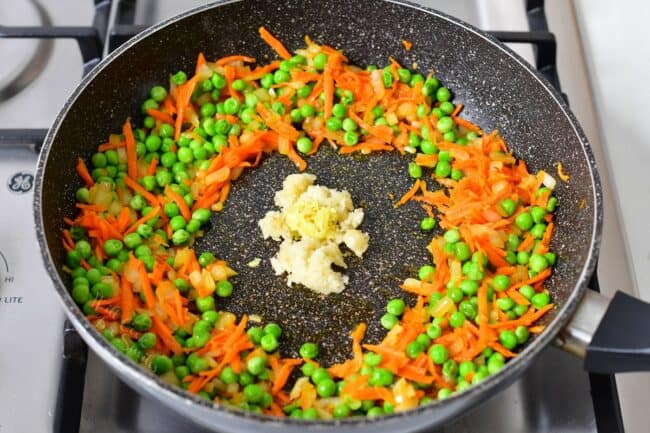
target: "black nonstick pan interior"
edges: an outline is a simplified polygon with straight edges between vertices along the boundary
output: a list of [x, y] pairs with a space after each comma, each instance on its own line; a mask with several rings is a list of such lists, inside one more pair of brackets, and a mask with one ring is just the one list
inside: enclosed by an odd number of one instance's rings
[[[464, 116], [488, 131], [498, 128], [517, 157], [525, 159], [531, 172], [542, 169], [555, 174], [555, 164], [561, 161], [571, 176], [569, 183], [558, 182], [556, 193], [559, 200], [556, 231], [551, 247], [560, 257], [548, 287], [558, 308], [562, 308], [573, 292], [581, 289], [597, 230], [599, 191], [592, 174], [593, 159], [571, 115], [558, 103], [557, 97], [515, 58], [483, 36], [441, 16], [425, 13], [416, 7], [391, 2], [310, 0], [284, 3], [265, 0], [226, 3], [175, 22], [144, 37], [102, 66], [64, 108], [50, 139], [46, 143], [40, 160], [36, 210], [40, 240], [49, 250], [52, 262], [47, 261], [54, 279], [63, 276], [64, 253], [60, 240], [63, 218], [74, 214], [74, 191], [82, 184], [73, 171], [78, 156], [89, 157], [110, 133], [119, 131], [125, 118], [139, 112], [139, 105], [153, 84], [166, 83], [170, 74], [182, 69], [192, 72], [198, 51], [203, 51], [209, 60], [237, 53], [256, 57], [262, 64], [275, 56], [258, 36], [257, 28], [263, 24], [292, 50], [304, 46], [304, 35], [343, 50], [353, 64], [385, 66], [389, 55], [425, 74], [433, 69], [443, 84], [453, 90], [455, 103], [464, 103]], [[406, 173], [407, 158], [396, 153], [354, 157], [337, 155], [324, 145], [317, 155], [308, 159], [308, 172], [318, 175], [317, 183], [333, 188], [349, 190], [356, 205], [364, 208], [366, 216], [361, 228], [371, 235], [370, 246], [363, 259], [348, 257], [350, 283], [343, 293], [322, 298], [300, 287], [287, 288], [283, 277], [274, 276], [267, 259], [277, 252], [278, 243], [263, 240], [256, 222], [273, 207], [273, 195], [286, 175], [297, 171], [289, 160], [276, 155], [236, 181], [224, 211], [213, 217], [211, 231], [197, 245], [198, 251], [209, 250], [228, 261], [240, 273], [235, 279], [235, 295], [221, 306], [237, 313], [257, 313], [266, 321], [277, 321], [285, 330], [284, 354], [295, 355], [298, 345], [305, 340], [321, 342], [324, 365], [350, 356], [349, 332], [360, 320], [369, 323], [368, 341], [378, 340], [383, 334], [378, 322], [388, 298], [404, 295], [397, 285], [406, 277], [415, 275], [418, 267], [430, 260], [425, 248], [431, 236], [419, 232], [418, 222], [426, 214], [415, 202], [395, 210], [391, 204], [413, 184]], [[82, 323], [86, 323], [82, 314], [67, 295], [58, 287], [71, 314]], [[264, 259], [260, 267], [254, 270], [244, 265], [258, 256]], [[413, 49], [406, 53], [401, 44], [402, 38], [413, 42]], [[551, 322], [556, 314], [550, 313], [544, 320]], [[546, 332], [557, 332], [559, 325]]]

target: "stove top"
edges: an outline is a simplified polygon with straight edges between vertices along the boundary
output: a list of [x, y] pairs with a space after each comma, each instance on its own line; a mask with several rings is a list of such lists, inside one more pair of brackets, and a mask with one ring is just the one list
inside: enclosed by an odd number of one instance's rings
[[[37, 156], [34, 150], [65, 99], [85, 72], [95, 64], [102, 52], [113, 49], [143, 27], [205, 2], [194, 0], [14, 0], [15, 8], [26, 13], [4, 14], [5, 4], [0, 5], [0, 15], [4, 18], [0, 30], [0, 125], [0, 295], [0, 362], [0, 432], [153, 432], [202, 431], [198, 426], [136, 393], [116, 378], [98, 358], [88, 351], [74, 331], [64, 326], [64, 316], [41, 262], [32, 222], [32, 183]], [[615, 382], [611, 376], [589, 375], [582, 370], [581, 362], [551, 347], [509, 388], [436, 432], [590, 432], [623, 431]], [[559, 88], [555, 59], [555, 39], [547, 30], [543, 0], [504, 0], [497, 3], [478, 0], [447, 2], [440, 0], [419, 0], [420, 4], [436, 8], [488, 30], [503, 41], [508, 42], [527, 60], [535, 65]], [[17, 71], [32, 70], [30, 80], [16, 84]], [[42, 37], [46, 39], [13, 40], [24, 35]], [[43, 26], [49, 23], [57, 28], [30, 27], [18, 28], [14, 26]], [[14, 88], [2, 93], [10, 81]], [[15, 59], [12, 66], [4, 59]], [[601, 269], [608, 262], [601, 259]]]

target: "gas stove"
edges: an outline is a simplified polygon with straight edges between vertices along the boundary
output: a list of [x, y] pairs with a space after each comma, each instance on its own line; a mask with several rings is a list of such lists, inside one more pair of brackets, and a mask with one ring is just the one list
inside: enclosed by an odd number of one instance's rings
[[[39, 432], [153, 432], [202, 431], [198, 426], [136, 393], [115, 377], [101, 361], [89, 351], [74, 330], [67, 324], [49, 279], [41, 263], [32, 220], [32, 187], [38, 149], [48, 127], [66, 98], [84, 74], [108, 52], [147, 26], [204, 2], [193, 0], [3, 0], [0, 4], [0, 223], [0, 391], [0, 433]], [[615, 377], [584, 373], [580, 361], [550, 347], [511, 387], [436, 432], [603, 432], [624, 431]], [[461, 1], [419, 0], [420, 4], [438, 9], [489, 31], [502, 41], [507, 42], [528, 61], [533, 64], [559, 89], [563, 70], [558, 74], [556, 59], [557, 47], [554, 35], [548, 31], [544, 0]], [[625, 247], [605, 167], [600, 166], [605, 191], [606, 221], [599, 276], [605, 287], [632, 287], [631, 278], [625, 271]], [[566, 70], [569, 82], [575, 82], [572, 63]], [[592, 140], [597, 157], [602, 154], [599, 143]], [[566, 87], [570, 99], [576, 90]], [[595, 278], [591, 288], [598, 288]]]

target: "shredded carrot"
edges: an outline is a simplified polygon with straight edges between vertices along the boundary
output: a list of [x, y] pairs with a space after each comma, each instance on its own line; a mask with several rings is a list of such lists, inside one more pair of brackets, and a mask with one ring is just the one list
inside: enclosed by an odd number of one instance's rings
[[191, 218], [191, 212], [184, 198], [179, 194], [166, 186], [165, 191], [166, 196], [172, 200], [178, 207], [183, 218], [188, 222]]
[[181, 354], [183, 350], [179, 343], [175, 339], [170, 329], [165, 325], [161, 319], [160, 320], [155, 314], [152, 318], [152, 328], [154, 331], [162, 341], [165, 346], [175, 354], [177, 355]]
[[254, 58], [241, 55], [231, 55], [233, 56], [228, 56], [218, 59], [216, 62], [217, 65], [222, 66], [231, 63], [235, 62], [252, 63], [256, 61], [256, 59]]
[[405, 39], [403, 39], [402, 42], [402, 44], [404, 48], [406, 51], [410, 51], [411, 50], [413, 45], [412, 42], [409, 41]]
[[170, 125], [174, 125], [175, 122], [173, 118], [168, 113], [160, 111], [155, 109], [150, 108], [146, 110], [148, 111], [147, 112], [150, 116], [159, 121]]
[[122, 148], [124, 148], [126, 144], [122, 141], [115, 143], [105, 143], [97, 147], [99, 152], [104, 152], [108, 150], [112, 150]]
[[121, 322], [126, 323], [130, 321], [133, 313], [134, 307], [134, 302], [132, 288], [131, 284], [125, 277], [121, 277]]
[[259, 28], [259, 33], [261, 37], [279, 56], [285, 60], [288, 60], [291, 56], [290, 52], [285, 48], [283, 44], [270, 33], [264, 26]]
[[154, 218], [159, 214], [160, 210], [160, 206], [155, 206], [151, 211], [141, 218], [139, 219], [129, 227], [125, 233], [126, 234], [128, 234], [134, 232], [141, 225]]
[[404, 194], [397, 203], [395, 203], [394, 207], [396, 208], [406, 203], [412, 198], [413, 198], [420, 188], [420, 185], [422, 181], [418, 179], [419, 180], [416, 180], [411, 189]]
[[129, 176], [125, 176], [123, 179], [126, 185], [130, 187], [134, 191], [141, 195], [143, 197], [153, 206], [159, 206], [159, 201], [155, 195], [147, 191], [138, 183]]
[[91, 176], [83, 159], [79, 158], [78, 161], [76, 168], [77, 172], [82, 179], [85, 183], [87, 187], [91, 187], [94, 185], [94, 181]]
[[126, 148], [127, 164], [127, 170], [128, 176], [134, 179], [138, 178], [137, 158], [136, 151], [136, 144], [131, 125], [130, 120], [128, 118], [123, 127], [123, 133], [125, 137]]
[[175, 130], [174, 139], [177, 140], [179, 139], [182, 127], [184, 121], [185, 113], [198, 80], [198, 75], [195, 76], [182, 85], [178, 87], [177, 92], [177, 106], [176, 104], [177, 116], [175, 122]]
[[158, 165], [158, 159], [153, 157], [147, 169], [147, 175], [153, 175], [156, 173], [156, 169]]

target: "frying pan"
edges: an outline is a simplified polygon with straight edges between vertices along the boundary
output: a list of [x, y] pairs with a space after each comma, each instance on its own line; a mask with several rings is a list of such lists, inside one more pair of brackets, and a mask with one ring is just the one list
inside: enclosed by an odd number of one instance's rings
[[[311, 0], [285, 2], [243, 0], [217, 3], [201, 7], [150, 28], [121, 46], [88, 74], [64, 106], [48, 134], [40, 155], [36, 178], [35, 209], [36, 229], [44, 261], [70, 320], [88, 345], [128, 384], [203, 425], [218, 431], [264, 430], [282, 432], [347, 430], [385, 432], [433, 427], [493, 395], [514, 381], [547, 345], [554, 341], [585, 359], [585, 368], [604, 373], [649, 368], [647, 338], [643, 339], [650, 310], [647, 305], [619, 293], [610, 301], [586, 289], [596, 264], [602, 221], [602, 196], [593, 154], [578, 124], [559, 94], [534, 70], [513, 52], [483, 32], [444, 14], [404, 2]], [[62, 271], [65, 256], [59, 240], [64, 217], [74, 215], [74, 191], [82, 184], [73, 173], [77, 157], [89, 157], [108, 134], [118, 130], [126, 117], [139, 112], [139, 104], [153, 84], [167, 83], [169, 75], [180, 69], [192, 70], [198, 51], [212, 59], [239, 52], [267, 62], [274, 55], [256, 34], [263, 24], [292, 50], [304, 46], [303, 36], [343, 49], [354, 65], [386, 64], [389, 55], [408, 65], [416, 63], [420, 71], [434, 70], [443, 83], [454, 91], [454, 101], [465, 104], [464, 116], [487, 130], [498, 129], [519, 158], [526, 160], [532, 173], [541, 169], [551, 172], [560, 160], [571, 174], [569, 183], [558, 182], [557, 228], [550, 248], [560, 257], [547, 286], [557, 307], [544, 318], [545, 330], [533, 340], [502, 371], [444, 401], [376, 419], [349, 419], [338, 421], [281, 420], [213, 404], [167, 384], [114, 349], [90, 324], [72, 299], [67, 288], [69, 277]], [[397, 284], [429, 260], [425, 247], [428, 239], [415, 228], [423, 212], [415, 203], [393, 210], [390, 195], [401, 196], [411, 185], [405, 173], [406, 159], [396, 153], [349, 158], [326, 148], [308, 160], [308, 171], [317, 175], [319, 184], [350, 191], [356, 205], [364, 208], [366, 215], [362, 228], [371, 235], [370, 246], [362, 261], [348, 258], [350, 283], [342, 294], [319, 297], [302, 288], [287, 288], [282, 278], [274, 275], [268, 263], [278, 246], [263, 240], [256, 223], [273, 205], [273, 196], [285, 176], [296, 171], [286, 158], [274, 155], [236, 181], [224, 211], [212, 217], [211, 228], [195, 249], [213, 251], [238, 270], [235, 295], [219, 307], [237, 313], [257, 313], [266, 321], [277, 321], [285, 331], [281, 352], [295, 357], [299, 343], [308, 339], [321, 344], [324, 365], [350, 357], [349, 331], [361, 320], [369, 325], [367, 341], [377, 341], [383, 335], [378, 323], [387, 299], [403, 295]], [[244, 264], [257, 257], [264, 259], [260, 268], [250, 269]], [[404, 37], [414, 44], [410, 53], [400, 47]]]

